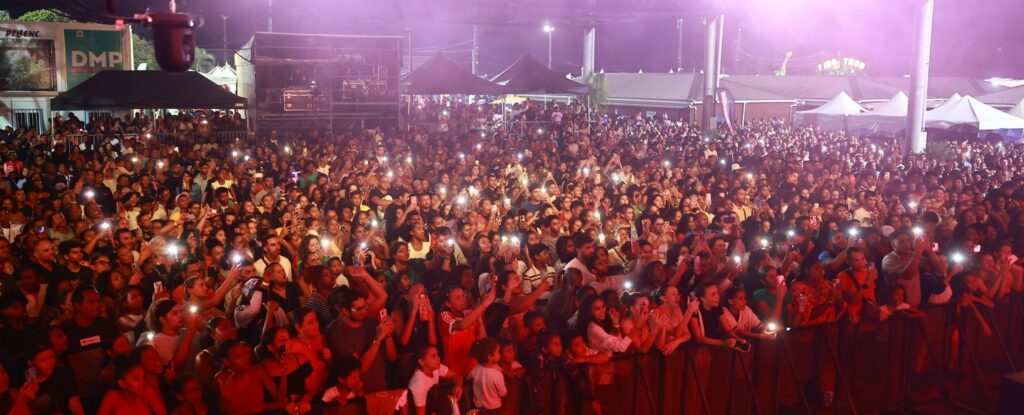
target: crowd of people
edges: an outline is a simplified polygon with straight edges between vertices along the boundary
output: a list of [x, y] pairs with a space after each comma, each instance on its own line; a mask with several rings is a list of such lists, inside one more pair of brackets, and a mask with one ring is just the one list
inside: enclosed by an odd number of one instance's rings
[[[475, 129], [501, 108], [447, 101], [418, 105], [419, 125], [406, 131], [376, 129], [333, 134], [314, 131], [269, 133], [229, 142], [213, 139], [212, 132], [246, 125], [238, 113], [184, 113], [154, 121], [142, 114], [83, 122], [72, 116], [53, 120], [51, 136], [29, 129], [2, 131], [0, 193], [0, 412], [16, 414], [168, 414], [343, 413], [351, 404], [406, 407], [414, 414], [435, 413], [455, 405], [484, 414], [548, 413], [559, 404], [601, 413], [594, 390], [613, 383], [612, 356], [635, 353], [671, 354], [690, 344], [747, 351], [753, 343], [774, 341], [779, 330], [833, 323], [870, 324], [945, 303], [985, 325], [980, 309], [1010, 300], [1024, 290], [1024, 272], [1015, 253], [1024, 248], [1022, 146], [973, 142], [934, 143], [945, 150], [903, 157], [896, 139], [872, 139], [791, 126], [780, 120], [753, 121], [737, 131], [706, 138], [690, 123], [662, 118], [593, 116], [580, 104], [516, 104], [512, 129]], [[97, 134], [140, 133], [96, 145], [57, 145], [82, 130]], [[165, 140], [146, 139], [148, 132], [184, 133]], [[553, 396], [556, 382], [566, 384], [565, 396]]]

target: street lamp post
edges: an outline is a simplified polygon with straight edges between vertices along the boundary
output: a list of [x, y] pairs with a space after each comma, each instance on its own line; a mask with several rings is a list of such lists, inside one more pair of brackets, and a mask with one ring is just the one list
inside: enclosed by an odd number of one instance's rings
[[555, 27], [549, 23], [545, 23], [543, 27], [543, 31], [548, 34], [548, 56], [547, 63], [548, 69], [552, 69], [552, 52], [553, 34]]

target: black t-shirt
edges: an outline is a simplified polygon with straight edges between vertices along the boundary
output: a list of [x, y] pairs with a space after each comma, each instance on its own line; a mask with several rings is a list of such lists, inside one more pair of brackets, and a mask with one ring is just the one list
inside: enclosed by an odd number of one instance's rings
[[33, 324], [27, 324], [20, 329], [5, 325], [0, 328], [0, 347], [8, 351], [13, 355], [18, 356], [24, 351], [27, 344], [35, 337], [39, 335], [39, 330], [37, 326]]
[[376, 211], [378, 207], [373, 201], [377, 197], [384, 199], [385, 197], [390, 195], [390, 191], [385, 192], [379, 188], [375, 188], [369, 192], [369, 195], [365, 203], [370, 206], [372, 210]]
[[729, 338], [728, 334], [721, 323], [720, 318], [724, 311], [723, 307], [716, 307], [709, 311], [705, 310], [701, 306], [698, 310], [700, 320], [703, 324], [705, 338], [706, 337], [717, 339], [727, 339]]
[[66, 353], [68, 363], [73, 372], [82, 396], [88, 398], [99, 397], [103, 390], [101, 374], [106, 360], [106, 351], [110, 349], [119, 335], [114, 323], [109, 319], [100, 317], [89, 327], [80, 326], [74, 318], [59, 325], [68, 338], [68, 349]]
[[68, 368], [60, 367], [56, 367], [53, 372], [46, 380], [39, 384], [39, 388], [36, 394], [36, 398], [29, 403], [29, 409], [32, 414], [39, 414], [70, 413], [69, 406], [69, 402], [71, 398], [79, 395], [76, 385], [76, 379], [72, 373]]

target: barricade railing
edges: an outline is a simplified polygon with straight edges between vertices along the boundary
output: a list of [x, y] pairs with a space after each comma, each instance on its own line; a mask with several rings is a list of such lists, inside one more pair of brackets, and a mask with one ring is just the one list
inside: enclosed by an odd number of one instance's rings
[[[850, 414], [888, 412], [907, 412], [916, 407], [933, 405], [973, 412], [989, 412], [997, 397], [991, 388], [1000, 376], [1015, 371], [1024, 355], [1024, 309], [1019, 294], [980, 313], [993, 332], [985, 336], [983, 325], [966, 308], [953, 304], [927, 307], [912, 315], [897, 314], [884, 321], [853, 324], [845, 321], [808, 327], [781, 329], [774, 340], [753, 340], [751, 352], [745, 353], [722, 347], [688, 345], [667, 356], [657, 353], [616, 356], [613, 361], [615, 375], [611, 385], [595, 385], [597, 399], [606, 413], [625, 414], [737, 414], [821, 413]], [[577, 400], [568, 412], [554, 410], [547, 413], [588, 413], [585, 405]]]
[[64, 145], [66, 151], [70, 152], [73, 147], [83, 144], [90, 150], [97, 148], [116, 139], [122, 142], [130, 142], [139, 140], [154, 141], [160, 143], [193, 142], [213, 142], [225, 144], [238, 140], [247, 140], [250, 135], [249, 131], [218, 131], [206, 133], [189, 132], [171, 133], [114, 133], [92, 134], [75, 134], [57, 135], [52, 137], [53, 145], [60, 143]]

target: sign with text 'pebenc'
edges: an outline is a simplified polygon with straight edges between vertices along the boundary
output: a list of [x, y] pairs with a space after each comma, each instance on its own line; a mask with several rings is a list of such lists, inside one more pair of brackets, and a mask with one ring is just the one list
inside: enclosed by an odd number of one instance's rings
[[98, 72], [111, 69], [124, 69], [125, 57], [122, 51], [121, 32], [117, 31], [65, 29], [65, 47], [67, 75], [67, 89], [71, 89]]

